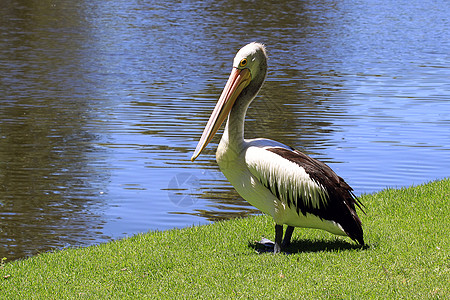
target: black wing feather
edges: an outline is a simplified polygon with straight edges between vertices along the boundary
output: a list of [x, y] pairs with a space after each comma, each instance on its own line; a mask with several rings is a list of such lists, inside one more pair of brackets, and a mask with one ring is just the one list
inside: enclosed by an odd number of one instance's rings
[[316, 215], [322, 219], [335, 221], [336, 223], [340, 224], [349, 237], [357, 241], [361, 244], [364, 244], [363, 237], [363, 232], [361, 222], [356, 212], [355, 205], [359, 207], [364, 212], [362, 209], [363, 204], [359, 200], [353, 193], [353, 189], [326, 164], [308, 156], [297, 150], [291, 148], [291, 150], [279, 147], [274, 147], [265, 149], [280, 156], [298, 165], [304, 169], [315, 182], [323, 186], [326, 190], [328, 195], [327, 204], [325, 207], [316, 208], [303, 205], [308, 201], [302, 201], [302, 195], [297, 195], [297, 201], [294, 199], [288, 199], [288, 205], [292, 203], [296, 205], [297, 213], [300, 211], [304, 214], [309, 213]]

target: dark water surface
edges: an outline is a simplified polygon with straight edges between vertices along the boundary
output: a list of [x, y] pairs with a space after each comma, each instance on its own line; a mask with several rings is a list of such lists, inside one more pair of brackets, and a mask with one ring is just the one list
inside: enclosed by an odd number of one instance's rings
[[239, 197], [216, 167], [214, 153], [220, 133], [194, 164], [189, 161], [207, 119], [226, 81], [235, 52], [249, 41], [265, 42], [270, 57], [268, 80], [247, 114], [246, 136], [272, 138], [295, 147], [327, 163], [353, 186], [357, 194], [370, 193], [388, 187], [401, 187], [450, 176], [450, 1], [294, 1], [272, 4], [249, 1], [208, 1], [199, 3], [170, 1], [46, 1], [4, 0], [0, 7], [0, 256], [9, 260], [63, 247], [89, 245], [152, 230], [162, 230], [250, 214], [256, 211]]

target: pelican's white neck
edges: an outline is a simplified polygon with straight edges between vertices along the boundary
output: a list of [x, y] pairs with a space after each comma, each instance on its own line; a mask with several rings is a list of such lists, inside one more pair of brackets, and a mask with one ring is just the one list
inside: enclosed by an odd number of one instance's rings
[[238, 164], [239, 158], [242, 151], [245, 147], [244, 143], [244, 128], [245, 116], [249, 102], [248, 102], [247, 106], [243, 107], [235, 104], [229, 114], [224, 131], [216, 152], [216, 159], [222, 172], [226, 172], [225, 169], [230, 168], [237, 163]]
[[250, 104], [256, 96], [260, 89], [265, 79], [265, 72], [259, 79], [251, 83], [241, 94], [236, 101], [229, 114], [221, 141], [219, 146], [224, 147], [230, 147], [238, 151], [244, 142], [244, 126], [246, 113]]
[[248, 108], [249, 102], [245, 105], [240, 104], [243, 102], [237, 102], [235, 106], [232, 109], [229, 114], [221, 141], [227, 144], [239, 147], [244, 141], [244, 130], [245, 116]]

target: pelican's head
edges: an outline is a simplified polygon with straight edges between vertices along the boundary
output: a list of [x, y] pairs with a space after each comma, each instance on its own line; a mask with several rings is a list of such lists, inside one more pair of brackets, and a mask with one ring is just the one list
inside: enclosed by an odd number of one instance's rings
[[233, 68], [225, 87], [210, 117], [201, 137], [194, 153], [191, 159], [192, 162], [199, 156], [201, 152], [211, 140], [222, 124], [228, 115], [236, 100], [241, 95], [246, 95], [246, 99], [250, 102], [255, 97], [262, 85], [265, 79], [267, 71], [267, 56], [264, 45], [259, 43], [253, 42], [240, 49], [236, 55], [233, 62]]
[[265, 77], [267, 68], [267, 56], [266, 51], [264, 45], [259, 43], [255, 42], [248, 44], [239, 50], [234, 59], [233, 64], [233, 68], [240, 70], [247, 69], [250, 73], [252, 78], [254, 78], [262, 73]]

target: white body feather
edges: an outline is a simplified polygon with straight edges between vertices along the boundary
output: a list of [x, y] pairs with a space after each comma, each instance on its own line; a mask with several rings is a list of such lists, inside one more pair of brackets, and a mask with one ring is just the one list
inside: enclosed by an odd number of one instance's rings
[[[298, 195], [304, 194], [296, 201], [304, 201], [301, 199], [311, 199], [305, 205], [320, 209], [326, 205], [327, 194], [325, 188], [310, 178], [305, 169], [273, 152], [267, 151], [269, 147], [280, 147], [291, 150], [285, 145], [271, 140], [263, 139], [245, 140], [236, 149], [228, 143], [227, 139], [222, 138], [216, 154], [217, 161], [221, 170], [240, 195], [251, 204], [263, 212], [272, 216], [277, 224], [281, 225], [285, 224], [290, 226], [322, 229], [338, 235], [346, 235], [341, 226], [334, 221], [322, 219], [310, 213], [303, 214], [298, 212], [296, 203], [288, 205], [287, 198], [295, 199]], [[278, 184], [277, 188], [281, 199], [277, 198], [274, 193], [274, 184]], [[269, 185], [264, 187], [263, 182]]]

